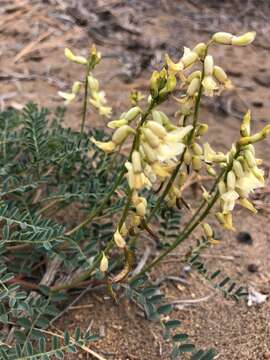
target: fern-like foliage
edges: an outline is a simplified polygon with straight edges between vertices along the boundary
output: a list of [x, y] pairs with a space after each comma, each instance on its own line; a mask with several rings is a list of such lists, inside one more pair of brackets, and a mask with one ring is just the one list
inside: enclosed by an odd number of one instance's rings
[[216, 289], [220, 290], [223, 294], [225, 298], [229, 298], [233, 300], [238, 301], [242, 298], [247, 296], [248, 294], [246, 290], [243, 286], [237, 286], [236, 282], [232, 281], [231, 277], [222, 275], [222, 270], [209, 271], [206, 266], [200, 255], [205, 248], [209, 247], [210, 244], [207, 238], [203, 237], [197, 241], [196, 246], [190, 248], [190, 250], [186, 258], [186, 262], [189, 264], [201, 274], [204, 278], [208, 280], [211, 285]]
[[[181, 323], [179, 320], [173, 319], [167, 320], [171, 313], [173, 309], [171, 305], [166, 303], [164, 294], [148, 280], [146, 276], [142, 276], [131, 282], [130, 281], [130, 286], [125, 289], [125, 293], [128, 298], [136, 302], [144, 310], [146, 318], [160, 322], [162, 329], [162, 336], [165, 341], [170, 341], [172, 345], [172, 349], [170, 355], [171, 359], [182, 359], [185, 355], [185, 359], [194, 360], [212, 360], [215, 356], [215, 351], [211, 349], [205, 351], [196, 349], [196, 347], [189, 339], [189, 335], [180, 331]], [[165, 316], [166, 320], [163, 320]]]

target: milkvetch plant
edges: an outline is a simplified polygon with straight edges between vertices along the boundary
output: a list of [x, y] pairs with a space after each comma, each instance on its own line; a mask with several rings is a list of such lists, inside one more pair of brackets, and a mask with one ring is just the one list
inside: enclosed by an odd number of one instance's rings
[[[198, 350], [187, 341], [188, 335], [175, 333], [180, 324], [178, 320], [168, 319], [171, 307], [164, 303], [162, 294], [153, 286], [149, 272], [155, 267], [172, 251], [191, 236], [196, 227], [201, 227], [202, 237], [182, 260], [188, 262], [211, 282], [219, 276], [220, 272], [209, 273], [199, 258], [200, 252], [207, 247], [219, 243], [210, 222], [229, 230], [234, 230], [233, 211], [237, 204], [255, 213], [256, 209], [250, 199], [250, 194], [257, 188], [264, 186], [264, 173], [260, 166], [262, 161], [256, 157], [254, 144], [264, 139], [270, 133], [270, 124], [254, 135], [251, 131], [252, 117], [249, 109], [243, 116], [239, 136], [226, 153], [214, 149], [203, 137], [209, 131], [208, 124], [199, 121], [200, 104], [204, 97], [216, 97], [224, 90], [233, 86], [226, 73], [214, 60], [211, 52], [212, 46], [247, 46], [255, 39], [255, 32], [249, 32], [240, 36], [218, 31], [207, 43], [200, 43], [191, 49], [185, 48], [182, 56], [176, 62], [166, 53], [164, 67], [152, 73], [149, 83], [149, 94], [131, 93], [131, 108], [113, 118], [113, 109], [107, 103], [106, 96], [94, 74], [94, 70], [101, 60], [101, 55], [93, 45], [86, 58], [65, 49], [65, 57], [83, 70], [83, 80], [75, 79], [70, 91], [58, 93], [69, 107], [83, 95], [80, 132], [65, 129], [61, 124], [64, 112], [59, 109], [48, 127], [48, 112], [31, 104], [20, 114], [11, 111], [0, 114], [3, 119], [2, 180], [0, 218], [4, 228], [0, 248], [3, 255], [0, 264], [0, 295], [3, 301], [0, 307], [0, 321], [6, 326], [13, 326], [16, 341], [7, 343], [1, 336], [0, 350], [4, 359], [25, 359], [63, 357], [64, 352], [86, 347], [87, 341], [96, 340], [95, 336], [88, 333], [83, 336], [78, 329], [72, 337], [67, 333], [60, 337], [46, 330], [55, 320], [58, 312], [57, 305], [63, 293], [69, 294], [72, 289], [92, 285], [106, 286], [115, 300], [123, 293], [143, 307], [148, 318], [159, 319], [165, 340], [172, 340], [172, 359], [184, 353], [190, 354], [190, 359], [213, 359], [215, 352]], [[153, 257], [138, 271], [134, 271], [136, 264], [136, 248], [142, 244], [142, 232], [148, 232], [161, 247], [160, 253]], [[197, 208], [186, 202], [183, 193], [191, 179], [198, 182], [201, 192]], [[227, 277], [214, 286], [223, 291], [226, 296], [238, 299], [245, 292]], [[93, 129], [87, 134], [85, 128], [89, 107], [103, 117], [101, 128], [107, 127], [108, 131]], [[82, 220], [72, 217], [57, 222], [57, 214], [72, 205]], [[174, 118], [168, 117], [162, 107], [169, 99], [174, 100], [177, 108]], [[56, 266], [52, 279], [48, 280], [41, 270], [44, 260], [47, 267]], [[200, 183], [204, 174], [211, 177], [212, 185], [206, 188]], [[44, 334], [53, 336], [53, 347], [47, 349]], [[189, 218], [182, 226], [179, 215], [188, 211]], [[63, 268], [68, 275], [63, 280]], [[30, 282], [33, 277], [39, 282]]]

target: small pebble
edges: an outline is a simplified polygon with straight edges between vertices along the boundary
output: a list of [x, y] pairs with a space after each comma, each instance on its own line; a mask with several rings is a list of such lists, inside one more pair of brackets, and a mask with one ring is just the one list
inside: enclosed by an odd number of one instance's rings
[[252, 273], [254, 273], [258, 272], [259, 268], [257, 267], [259, 266], [253, 263], [252, 263], [247, 266], [247, 270]]
[[266, 352], [263, 354], [263, 358], [266, 359], [270, 359], [270, 352]]
[[253, 240], [251, 236], [248, 232], [239, 232], [236, 237], [239, 243], [250, 245], [254, 244], [253, 243]]
[[252, 104], [255, 108], [256, 107], [260, 108], [264, 106], [264, 103], [261, 101], [253, 101]]

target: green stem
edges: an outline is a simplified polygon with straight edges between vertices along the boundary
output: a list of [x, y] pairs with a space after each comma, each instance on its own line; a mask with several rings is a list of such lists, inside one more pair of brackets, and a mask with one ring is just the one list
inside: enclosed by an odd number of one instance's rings
[[87, 112], [88, 98], [88, 90], [89, 92], [88, 79], [89, 73], [93, 66], [90, 60], [89, 59], [86, 70], [86, 74], [84, 84], [84, 97], [83, 104], [82, 119], [80, 131], [79, 147], [80, 146], [82, 138], [84, 132], [84, 128], [86, 119]]

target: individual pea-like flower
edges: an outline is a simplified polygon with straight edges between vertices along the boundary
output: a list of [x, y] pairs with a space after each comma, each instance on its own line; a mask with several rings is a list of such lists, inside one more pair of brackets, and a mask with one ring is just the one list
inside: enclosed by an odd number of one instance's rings
[[205, 143], [203, 146], [204, 151], [203, 152], [203, 157], [205, 162], [210, 164], [214, 162], [218, 162], [217, 163], [226, 161], [226, 155], [221, 152], [218, 152], [218, 153], [213, 150], [209, 143]]
[[216, 80], [225, 88], [228, 89], [232, 88], [232, 84], [230, 80], [229, 80], [227, 75], [225, 71], [219, 66], [215, 65], [213, 71], [213, 75]]
[[114, 241], [117, 246], [117, 247], [121, 248], [125, 248], [126, 247], [126, 243], [122, 235], [118, 229], [117, 229], [116, 233], [115, 231], [113, 238], [114, 236]]
[[88, 85], [90, 92], [90, 98], [89, 100], [92, 105], [99, 111], [99, 114], [109, 118], [110, 117], [112, 112], [112, 108], [106, 105], [107, 103], [106, 96], [104, 91], [99, 90], [99, 83], [97, 79], [91, 74], [90, 73], [87, 79], [88, 79]]
[[122, 145], [122, 144], [127, 138], [131, 133], [135, 133], [134, 129], [130, 126], [128, 125], [124, 125], [116, 129], [112, 136], [112, 140], [104, 142], [96, 140], [94, 137], [91, 137], [91, 141], [99, 148], [105, 152], [108, 153], [115, 151], [118, 146]]
[[252, 31], [253, 32], [248, 32], [240, 36], [235, 36], [232, 34], [225, 32], [219, 32], [215, 33], [212, 37], [212, 41], [219, 44], [228, 45], [244, 46], [248, 45], [253, 42], [256, 36], [256, 32]]
[[221, 207], [222, 211], [223, 214], [227, 214], [232, 211], [233, 211], [234, 207], [235, 207], [236, 201], [239, 197], [239, 194], [234, 190], [230, 190], [221, 195], [220, 200]]
[[204, 63], [204, 76], [202, 81], [202, 85], [204, 90], [204, 94], [211, 97], [213, 96], [215, 91], [218, 90], [218, 85], [213, 75], [214, 69], [214, 63], [213, 58], [211, 55], [207, 55], [205, 58]]
[[249, 172], [244, 174], [244, 176], [236, 181], [235, 189], [241, 197], [242, 198], [248, 198], [249, 194], [255, 190], [256, 189], [264, 186], [264, 181], [263, 177], [261, 178], [256, 177], [253, 173], [254, 172]]
[[146, 188], [144, 187], [150, 188], [152, 184], [151, 183], [142, 170], [140, 162], [137, 162], [138, 158], [138, 152], [136, 151], [137, 152], [134, 151], [132, 155], [132, 162], [127, 161], [125, 162], [125, 166], [127, 170], [127, 178], [130, 189], [140, 190], [141, 189]]
[[192, 130], [192, 126], [180, 127], [168, 132], [166, 130], [163, 126], [155, 122], [149, 121], [146, 125], [142, 131], [143, 137], [142, 142], [146, 142], [155, 152], [157, 160], [162, 162], [172, 160], [176, 160], [178, 155], [182, 154], [184, 150], [185, 146], [183, 142], [184, 137]]
[[58, 94], [60, 96], [65, 99], [65, 105], [67, 105], [77, 97], [75, 96], [79, 93], [82, 83], [79, 81], [75, 81], [73, 84], [72, 88], [70, 93], [66, 92], [59, 91]]
[[103, 272], [107, 272], [109, 263], [108, 260], [108, 259], [104, 252], [103, 251], [102, 256], [100, 263], [100, 271]]
[[78, 64], [85, 65], [88, 63], [87, 59], [84, 57], [75, 55], [69, 48], [65, 48], [65, 55], [67, 59]]
[[201, 55], [201, 49], [197, 51], [197, 52], [186, 47], [184, 47], [184, 53], [183, 55], [177, 63], [174, 63], [171, 59], [167, 53], [165, 56], [165, 60], [168, 67], [169, 73], [173, 74], [177, 74], [177, 73], [181, 74], [182, 71], [187, 68], [191, 66], [199, 60], [199, 56], [198, 53], [199, 51]]

